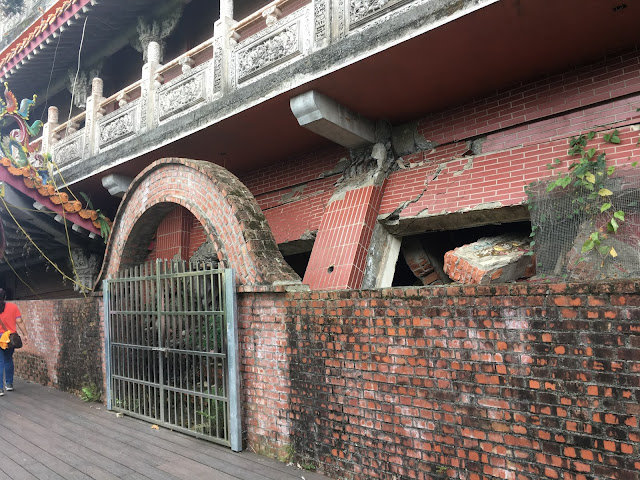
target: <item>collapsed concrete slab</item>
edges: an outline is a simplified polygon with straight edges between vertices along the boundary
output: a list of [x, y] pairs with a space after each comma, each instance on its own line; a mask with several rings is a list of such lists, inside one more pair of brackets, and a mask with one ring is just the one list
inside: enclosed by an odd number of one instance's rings
[[527, 255], [529, 248], [529, 239], [520, 235], [511, 235], [507, 234], [494, 237], [486, 237], [470, 244], [464, 245], [446, 253], [444, 259], [444, 270], [454, 282], [479, 284], [500, 283], [514, 281], [518, 279], [532, 277], [535, 273], [535, 264], [534, 257]]

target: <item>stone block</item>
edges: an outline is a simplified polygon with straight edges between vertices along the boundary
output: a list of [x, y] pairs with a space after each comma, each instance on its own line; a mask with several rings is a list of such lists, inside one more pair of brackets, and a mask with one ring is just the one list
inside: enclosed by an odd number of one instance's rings
[[529, 238], [521, 235], [513, 235], [507, 234], [494, 237], [486, 237], [469, 244], [462, 246], [450, 251], [445, 254], [444, 272], [454, 281], [460, 283], [486, 284], [493, 283], [502, 283], [530, 277], [535, 274], [535, 261], [533, 256], [527, 255], [529, 248]]

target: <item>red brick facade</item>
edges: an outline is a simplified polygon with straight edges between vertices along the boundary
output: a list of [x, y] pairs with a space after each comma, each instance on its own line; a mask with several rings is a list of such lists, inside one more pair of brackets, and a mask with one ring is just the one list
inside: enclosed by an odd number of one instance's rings
[[[399, 220], [429, 215], [440, 215], [471, 210], [523, 204], [526, 199], [524, 185], [549, 176], [548, 164], [558, 158], [567, 165], [568, 137], [592, 130], [601, 133], [590, 145], [606, 153], [609, 162], [614, 165], [627, 165], [640, 159], [635, 123], [640, 121], [640, 51], [610, 57], [596, 63], [530, 82], [523, 82], [510, 89], [429, 115], [418, 122], [418, 131], [425, 139], [438, 144], [435, 148], [403, 156], [403, 167], [391, 174], [381, 192], [379, 207], [373, 207], [373, 217], [388, 215], [399, 209]], [[349, 151], [335, 147], [289, 159], [274, 167], [253, 172], [241, 178], [255, 196], [267, 219], [278, 244], [299, 239], [306, 233], [317, 232], [316, 251], [304, 280], [314, 288], [330, 288], [357, 287], [361, 265], [357, 254], [352, 254], [352, 246], [369, 249], [362, 229], [347, 228], [348, 221], [333, 222], [335, 208], [345, 212], [356, 212], [361, 204], [357, 194], [341, 200], [339, 205], [328, 204], [340, 175], [333, 170], [341, 159], [349, 158]], [[602, 134], [619, 128], [622, 141], [618, 146], [602, 142]], [[327, 267], [342, 265], [340, 275], [328, 274]], [[476, 141], [479, 146], [471, 154], [469, 141]], [[342, 264], [350, 258], [351, 267]]]
[[[458, 478], [463, 479], [525, 479], [556, 478], [582, 480], [590, 478], [637, 479], [640, 475], [640, 283], [631, 281], [608, 284], [522, 284], [489, 286], [400, 288], [371, 291], [333, 291], [290, 293], [239, 293], [240, 354], [242, 371], [243, 421], [248, 447], [261, 452], [285, 452], [287, 445], [293, 444], [297, 461], [313, 464], [337, 478], [360, 479]], [[20, 303], [36, 349], [26, 348], [15, 355], [19, 376], [76, 391], [101, 366], [98, 357], [83, 357], [87, 350], [100, 352], [92, 342], [101, 335], [101, 298]]]
[[314, 463], [339, 478], [360, 479], [456, 478], [465, 479], [611, 478], [628, 479], [640, 477], [640, 328], [639, 282], [609, 284], [537, 285], [509, 285], [466, 287], [428, 287], [380, 290], [244, 295], [240, 298], [245, 419], [251, 446], [276, 449], [291, 441], [300, 460]]
[[[599, 63], [533, 82], [421, 119], [418, 131], [438, 147], [406, 156], [382, 186], [356, 188], [334, 198], [340, 160], [350, 155], [342, 148], [331, 148], [282, 161], [277, 167], [248, 174], [240, 181], [226, 170], [209, 163], [174, 158], [157, 161], [136, 177], [116, 217], [103, 272], [105, 277], [144, 259], [191, 255], [206, 239], [212, 242], [222, 266], [236, 268], [240, 286], [239, 302], [244, 421], [248, 445], [255, 450], [276, 453], [293, 444], [297, 459], [344, 479], [487, 478], [586, 480], [592, 478], [640, 479], [640, 282], [559, 285], [531, 284], [405, 288], [359, 291], [372, 232], [378, 217], [399, 210], [400, 220], [523, 203], [526, 183], [549, 176], [546, 165], [558, 157], [566, 166], [568, 137], [592, 129], [602, 133], [619, 128], [621, 144], [603, 143], [601, 134], [590, 145], [602, 150], [613, 164], [624, 165], [640, 159], [636, 123], [640, 121], [640, 52], [634, 51]], [[86, 318], [89, 333], [100, 327], [99, 299], [85, 311], [80, 303], [34, 302], [24, 305], [35, 345], [18, 353], [19, 372], [29, 378], [73, 390], [80, 380], [63, 385], [59, 378], [79, 360], [75, 350], [61, 354], [68, 339], [58, 327], [71, 318]], [[277, 244], [297, 240], [309, 232], [318, 233], [304, 281], [319, 292], [275, 293], [271, 285], [297, 281], [277, 250]], [[479, 140], [480, 151], [470, 154], [470, 140]], [[73, 340], [83, 346], [95, 333]]]
[[[102, 276], [114, 275], [123, 268], [149, 260], [149, 246], [169, 212], [180, 217], [166, 219], [168, 229], [173, 221], [178, 228], [180, 240], [185, 246], [191, 243], [183, 238], [193, 222], [186, 213], [175, 209], [178, 205], [189, 211], [203, 228], [217, 253], [222, 268], [233, 265], [237, 272], [238, 282], [243, 285], [299, 281], [298, 277], [284, 261], [279, 253], [265, 219], [251, 194], [230, 172], [214, 164], [185, 159], [169, 158], [155, 162], [137, 176], [119, 208], [109, 240]], [[172, 247], [169, 242], [166, 247], [162, 246], [163, 254], [169, 253]]]

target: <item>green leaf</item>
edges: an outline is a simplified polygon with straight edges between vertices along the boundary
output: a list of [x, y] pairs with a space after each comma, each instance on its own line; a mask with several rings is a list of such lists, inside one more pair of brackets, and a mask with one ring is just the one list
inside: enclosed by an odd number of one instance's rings
[[603, 188], [599, 190], [598, 193], [601, 196], [609, 196], [613, 194], [609, 189]]
[[590, 131], [587, 135], [587, 139], [590, 140], [594, 138], [596, 134], [594, 131]]
[[612, 206], [612, 204], [610, 203], [605, 203], [601, 206], [600, 211], [601, 213], [611, 208]]
[[624, 221], [624, 212], [621, 210], [614, 212], [613, 217], [621, 221]]
[[598, 232], [594, 232], [590, 235], [590, 239], [594, 241], [598, 241], [599, 239], [599, 234]]
[[[632, 162], [631, 166], [634, 167], [635, 167], [639, 164], [637, 163], [639, 162], [636, 161]], [[640, 143], [640, 140], [639, 141]]]
[[593, 241], [591, 240], [587, 240], [583, 245], [581, 251], [581, 253], [587, 253], [593, 249], [594, 247], [595, 246]]
[[592, 173], [588, 172], [585, 174], [585, 178], [588, 182], [593, 183], [595, 183], [596, 179], [594, 175]]
[[601, 255], [608, 255], [609, 252], [611, 247], [610, 247], [606, 245], [603, 245], [598, 248], [598, 250]]
[[555, 164], [558, 165], [561, 163], [560, 159], [558, 158], [557, 157], [554, 161]]
[[596, 153], [596, 149], [594, 148], [590, 148], [586, 153], [587, 158], [591, 159], [595, 154]]
[[613, 174], [615, 170], [615, 166], [609, 166], [607, 170], [607, 175], [609, 175], [609, 176]]
[[79, 193], [84, 199], [88, 208], [92, 210], [94, 210], [93, 204], [92, 203], [88, 195], [84, 192], [79, 192]]
[[611, 229], [614, 233], [616, 233], [619, 226], [615, 219], [612, 218], [609, 223], [609, 225]]
[[607, 142], [615, 144], [619, 144], [621, 141], [619, 136], [619, 132], [616, 128], [611, 134], [604, 134], [603, 139]]

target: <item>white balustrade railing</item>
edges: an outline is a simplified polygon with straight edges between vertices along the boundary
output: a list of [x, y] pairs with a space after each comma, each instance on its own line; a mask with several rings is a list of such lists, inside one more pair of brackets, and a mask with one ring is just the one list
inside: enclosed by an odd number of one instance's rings
[[91, 95], [87, 98], [87, 111], [62, 125], [57, 126], [57, 108], [50, 116], [43, 133], [43, 149], [49, 149], [58, 164], [67, 166], [128, 141], [143, 133], [200, 107], [204, 104], [214, 102], [247, 84], [301, 59], [313, 52], [340, 40], [355, 28], [365, 28], [370, 18], [372, 27], [386, 13], [415, 2], [423, 2], [429, 0], [388, 0], [366, 10], [358, 9], [359, 0], [309, 0], [305, 1], [275, 0], [237, 23], [224, 14], [215, 24], [213, 37], [164, 65], [160, 64], [159, 44], [152, 42], [148, 43], [147, 62], [143, 67], [141, 80], [106, 98], [102, 98], [102, 81], [94, 78]]

